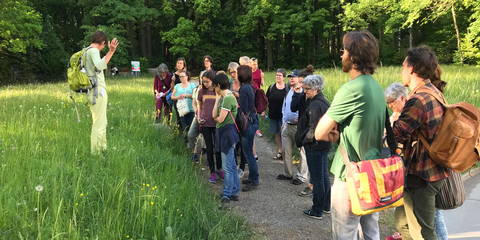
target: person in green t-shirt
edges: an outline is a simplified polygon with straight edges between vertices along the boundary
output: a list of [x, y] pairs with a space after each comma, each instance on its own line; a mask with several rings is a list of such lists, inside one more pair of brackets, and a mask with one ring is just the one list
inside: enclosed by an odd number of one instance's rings
[[[321, 119], [316, 127], [315, 136], [317, 140], [333, 141], [338, 138], [340, 131], [340, 141], [339, 148], [345, 148], [350, 161], [359, 161], [379, 158], [382, 147], [382, 140], [384, 129], [386, 105], [382, 88], [372, 76], [375, 70], [379, 53], [377, 39], [369, 32], [361, 31], [347, 32], [343, 38], [342, 70], [350, 75], [350, 80], [338, 90], [328, 111]], [[378, 221], [378, 213], [361, 216], [354, 215], [351, 210], [350, 199], [345, 178], [345, 166], [341, 155], [337, 149], [330, 171], [336, 176], [332, 188], [332, 227], [333, 239], [340, 240], [346, 240], [357, 239], [359, 223], [365, 239], [380, 239]]]
[[220, 73], [215, 76], [213, 83], [215, 87], [216, 95], [216, 100], [212, 112], [212, 116], [216, 123], [217, 133], [215, 144], [217, 149], [221, 152], [222, 165], [224, 172], [224, 187], [222, 195], [222, 203], [228, 203], [231, 201], [238, 201], [238, 196], [240, 189], [240, 182], [235, 159], [234, 149], [239, 140], [238, 130], [238, 126], [236, 126], [235, 119], [237, 112], [237, 102], [235, 97], [229, 89], [229, 83], [227, 75], [223, 73]]
[[[86, 51], [85, 60], [85, 67], [88, 74], [90, 76], [96, 75], [97, 83], [97, 96], [90, 96], [92, 97], [96, 97], [95, 104], [91, 105], [90, 108], [92, 117], [91, 146], [91, 154], [98, 154], [107, 149], [107, 140], [106, 136], [107, 122], [107, 108], [108, 96], [107, 96], [105, 79], [103, 71], [107, 68], [107, 65], [115, 52], [119, 44], [116, 38], [113, 38], [111, 42], [109, 42], [106, 35], [103, 31], [96, 31], [91, 38], [90, 48]], [[102, 58], [100, 58], [100, 50], [101, 52], [108, 43], [109, 52]]]

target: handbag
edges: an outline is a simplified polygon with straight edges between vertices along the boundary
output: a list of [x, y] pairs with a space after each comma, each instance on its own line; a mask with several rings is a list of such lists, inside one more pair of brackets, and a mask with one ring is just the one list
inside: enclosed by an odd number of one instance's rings
[[243, 133], [243, 132], [247, 131], [248, 127], [249, 127], [250, 121], [248, 115], [241, 111], [238, 111], [236, 118], [236, 119], [237, 126], [239, 133]]
[[182, 117], [189, 113], [190, 111], [188, 104], [187, 99], [179, 99], [176, 104], [177, 106], [177, 110], [179, 114], [180, 117]]
[[351, 203], [352, 213], [356, 215], [365, 215], [384, 210], [393, 207], [398, 207], [403, 205], [404, 186], [405, 178], [405, 170], [402, 158], [395, 154], [397, 146], [390, 123], [387, 109], [386, 114], [385, 126], [387, 131], [387, 142], [391, 153], [390, 157], [370, 160], [365, 160], [358, 162], [350, 162], [344, 144], [339, 145], [339, 150], [347, 170], [346, 180]]
[[461, 174], [450, 170], [450, 175], [445, 181], [445, 183], [440, 190], [436, 197], [436, 208], [447, 210], [452, 209], [458, 208], [458, 207], [462, 206], [466, 198], [464, 183]]

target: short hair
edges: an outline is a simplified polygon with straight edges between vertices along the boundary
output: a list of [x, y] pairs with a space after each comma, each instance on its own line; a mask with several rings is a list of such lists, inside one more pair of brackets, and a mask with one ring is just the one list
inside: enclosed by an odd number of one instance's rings
[[203, 58], [203, 62], [206, 58], [207, 59], [212, 63], [213, 66], [214, 61], [213, 63], [213, 59], [210, 55], [205, 55]]
[[239, 64], [242, 65], [248, 65], [250, 63], [251, 59], [247, 56], [243, 56], [239, 58]]
[[408, 66], [413, 67], [412, 71], [422, 78], [427, 79], [440, 79], [440, 76], [437, 76], [438, 61], [435, 52], [429, 47], [425, 45], [411, 48], [407, 51], [406, 61]]
[[303, 81], [302, 85], [306, 85], [312, 88], [313, 90], [322, 91], [324, 87], [324, 79], [322, 76], [318, 75], [308, 75]]
[[214, 85], [219, 86], [220, 89], [223, 90], [229, 89], [230, 85], [229, 80], [227, 75], [223, 73], [218, 73], [220, 74], [215, 75], [213, 82]]
[[229, 71], [234, 70], [236, 71], [239, 66], [240, 65], [236, 62], [230, 62], [228, 65], [227, 70]]
[[215, 71], [211, 70], [207, 70], [209, 71], [204, 71], [201, 77], [201, 78], [205, 77], [211, 80], [212, 82], [214, 79], [216, 74]]
[[373, 74], [377, 66], [377, 62], [379, 55], [379, 49], [377, 39], [368, 31], [353, 31], [345, 34], [343, 38], [343, 45], [344, 49], [348, 51], [350, 59], [353, 64], [354, 69], [361, 72], [363, 74]]
[[252, 79], [252, 69], [250, 66], [246, 65], [242, 65], [238, 67], [237, 70], [238, 79], [241, 84], [247, 84], [251, 83]]
[[102, 31], [97, 30], [91, 37], [91, 43], [95, 43], [100, 44], [104, 43], [106, 44], [108, 40], [108, 38], [106, 34]]
[[286, 75], [286, 70], [283, 68], [278, 68], [276, 71], [276, 73], [282, 73], [283, 77], [287, 76]]
[[184, 65], [184, 69], [182, 70], [187, 71], [187, 64], [185, 58], [181, 57], [180, 57], [178, 58], [177, 58], [176, 62], [182, 61]]
[[169, 71], [168, 68], [168, 67], [165, 63], [161, 63], [157, 68], [157, 75], [161, 73], [164, 73]]
[[407, 97], [408, 93], [408, 91], [406, 87], [399, 83], [393, 83], [387, 87], [384, 92], [385, 98], [387, 102], [395, 100], [401, 97], [401, 96], [406, 97]]

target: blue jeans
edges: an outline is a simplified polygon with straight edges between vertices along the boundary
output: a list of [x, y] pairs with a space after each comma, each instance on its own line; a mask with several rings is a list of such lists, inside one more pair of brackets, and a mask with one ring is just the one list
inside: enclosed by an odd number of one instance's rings
[[435, 216], [435, 230], [437, 237], [438, 240], [448, 240], [448, 232], [447, 227], [445, 222], [444, 217], [442, 210], [438, 209], [436, 209]]
[[248, 164], [249, 172], [248, 180], [249, 180], [254, 184], [259, 184], [259, 176], [257, 163], [253, 153], [253, 145], [254, 141], [255, 133], [258, 129], [258, 123], [254, 124], [250, 123], [247, 130], [244, 132], [242, 137], [241, 138], [242, 147], [243, 153], [246, 159]]
[[310, 183], [313, 184], [313, 203], [312, 210], [314, 214], [321, 215], [323, 210], [330, 211], [331, 207], [331, 188], [329, 176], [328, 171], [328, 151], [320, 151], [310, 150], [307, 148], [305, 148], [306, 154], [306, 158], [310, 175]]
[[235, 195], [238, 195], [240, 188], [240, 181], [237, 169], [234, 152], [235, 146], [232, 146], [228, 151], [228, 153], [226, 154], [222, 152], [221, 154], [222, 162], [222, 167], [224, 171], [224, 182], [223, 197], [230, 198]]

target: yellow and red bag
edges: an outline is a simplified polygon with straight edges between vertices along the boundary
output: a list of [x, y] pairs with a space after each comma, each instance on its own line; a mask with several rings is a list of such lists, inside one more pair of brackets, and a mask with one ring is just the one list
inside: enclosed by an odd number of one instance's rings
[[387, 158], [369, 160], [365, 160], [358, 162], [351, 162], [344, 146], [339, 146], [342, 157], [347, 168], [347, 173], [346, 178], [351, 204], [352, 213], [356, 215], [365, 215], [384, 210], [393, 207], [403, 206], [403, 201], [405, 177], [405, 170], [402, 158], [396, 154], [397, 149], [397, 145], [395, 141], [391, 127], [387, 109], [385, 124], [387, 135], [387, 142], [392, 155]]
[[348, 162], [347, 167], [347, 177], [346, 177], [351, 204], [352, 213], [356, 215], [365, 215], [384, 210], [393, 207], [403, 206], [404, 183], [405, 169], [402, 160], [400, 156], [395, 155], [390, 157], [382, 159], [368, 160], [357, 162]]

